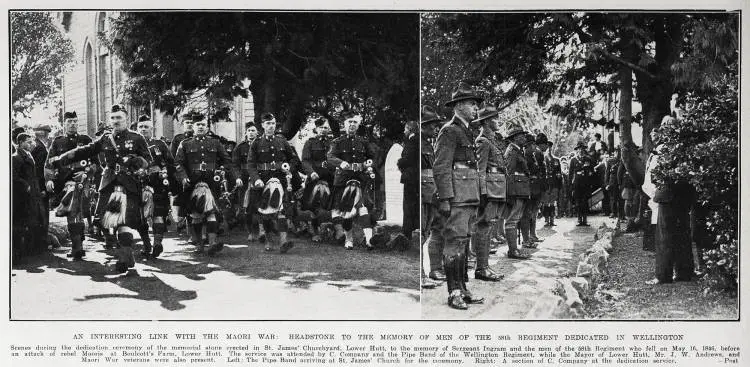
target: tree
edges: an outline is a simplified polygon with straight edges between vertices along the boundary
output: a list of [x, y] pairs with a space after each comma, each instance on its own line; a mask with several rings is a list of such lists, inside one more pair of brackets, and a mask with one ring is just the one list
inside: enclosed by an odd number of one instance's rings
[[35, 105], [48, 102], [59, 89], [61, 84], [60, 76], [67, 66], [73, 59], [74, 52], [70, 40], [64, 37], [61, 31], [56, 27], [50, 14], [46, 12], [10, 12], [11, 34], [11, 100], [14, 113], [18, 113], [26, 116]]
[[188, 96], [201, 89], [212, 98], [230, 98], [251, 93], [255, 102], [257, 119], [265, 111], [273, 112], [284, 125], [287, 136], [292, 137], [307, 114], [318, 114], [334, 119], [341, 109], [352, 108], [374, 118], [389, 120], [415, 119], [418, 115], [418, 27], [416, 14], [273, 13], [248, 12], [236, 13], [217, 12], [161, 13], [122, 13], [113, 20], [110, 34], [105, 36], [109, 46], [122, 61], [124, 70], [129, 77], [125, 93], [132, 102], [155, 101], [158, 108], [169, 111], [180, 107]]

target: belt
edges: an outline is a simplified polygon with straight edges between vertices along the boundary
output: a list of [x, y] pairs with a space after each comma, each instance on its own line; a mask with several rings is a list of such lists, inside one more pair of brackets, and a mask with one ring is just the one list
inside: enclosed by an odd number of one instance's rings
[[490, 173], [503, 173], [505, 172], [498, 167], [487, 167], [487, 172]]
[[453, 168], [456, 169], [476, 169], [476, 167], [473, 167], [467, 163], [463, 162], [454, 162], [453, 164]]
[[432, 177], [433, 175], [433, 170], [431, 169], [422, 169], [421, 171], [421, 175], [424, 176]]
[[273, 161], [275, 162], [260, 163], [256, 163], [256, 170], [261, 171], [281, 170], [282, 169], [282, 165], [288, 162], [279, 162]]
[[366, 170], [368, 168], [366, 167], [365, 167], [364, 163], [351, 163], [349, 168], [345, 169], [346, 171], [350, 171], [361, 172]]

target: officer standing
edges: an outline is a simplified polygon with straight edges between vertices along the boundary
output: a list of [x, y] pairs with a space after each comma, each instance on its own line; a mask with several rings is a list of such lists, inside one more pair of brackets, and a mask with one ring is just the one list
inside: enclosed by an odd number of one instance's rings
[[[147, 175], [144, 179], [144, 192], [150, 192], [152, 197], [151, 206], [144, 214], [147, 220], [151, 219], [154, 239], [152, 250], [147, 246], [148, 242], [144, 239], [143, 255], [157, 258], [163, 251], [162, 241], [166, 230], [165, 218], [169, 215], [170, 205], [170, 198], [169, 193], [175, 191], [177, 184], [175, 177], [175, 161], [169, 149], [164, 141], [153, 137], [153, 123], [148, 116], [141, 116], [137, 125], [138, 131], [145, 139], [153, 160], [149, 166]], [[148, 236], [147, 230], [144, 235]]]
[[466, 287], [467, 261], [467, 250], [470, 240], [470, 227], [472, 219], [476, 214], [480, 199], [479, 179], [474, 144], [474, 138], [470, 128], [470, 122], [476, 118], [479, 104], [483, 101], [468, 85], [461, 83], [445, 105], [453, 109], [454, 116], [439, 132], [435, 146], [436, 154], [433, 168], [436, 187], [439, 200], [438, 211], [446, 219], [443, 231], [444, 243], [443, 260], [449, 296], [447, 305], [456, 309], [468, 309], [468, 303], [483, 303], [484, 299], [473, 296]]
[[590, 181], [594, 174], [594, 165], [591, 159], [586, 153], [587, 149], [583, 142], [579, 142], [575, 149], [577, 154], [571, 159], [570, 163], [569, 174], [571, 183], [573, 190], [573, 196], [578, 218], [578, 222], [577, 226], [590, 226], [587, 222], [588, 206], [588, 199], [590, 195]]
[[489, 281], [497, 281], [502, 280], [503, 276], [493, 271], [489, 265], [490, 243], [490, 230], [493, 222], [504, 216], [507, 209], [506, 194], [506, 164], [496, 141], [495, 133], [499, 128], [500, 123], [497, 110], [493, 107], [489, 106], [479, 111], [479, 115], [475, 123], [481, 123], [481, 131], [476, 141], [478, 156], [478, 169], [480, 181], [480, 202], [477, 215], [476, 232], [473, 241], [475, 248], [477, 259], [475, 274], [475, 279]]
[[[421, 226], [423, 233], [428, 233], [426, 241], [427, 250], [420, 251], [421, 256], [424, 252], [428, 254], [430, 270], [427, 278], [422, 280], [422, 287], [433, 288], [438, 285], [431, 281], [444, 281], [446, 277], [443, 265], [443, 256], [444, 240], [442, 232], [445, 224], [445, 218], [437, 213], [438, 198], [433, 173], [433, 167], [435, 156], [433, 142], [445, 119], [439, 115], [429, 106], [423, 106], [421, 113], [421, 187], [422, 219]], [[420, 269], [422, 263], [420, 260]]]
[[370, 215], [374, 203], [372, 198], [374, 194], [373, 183], [375, 179], [374, 163], [375, 153], [366, 140], [357, 134], [362, 118], [361, 116], [352, 112], [347, 112], [342, 115], [344, 119], [344, 133], [333, 141], [327, 156], [329, 166], [336, 167], [333, 184], [334, 188], [334, 201], [332, 213], [332, 218], [337, 226], [337, 233], [342, 228], [345, 236], [345, 248], [353, 249], [353, 237], [352, 230], [355, 219], [362, 229], [365, 237], [365, 246], [372, 250], [373, 222]]
[[546, 170], [544, 166], [544, 161], [542, 153], [537, 147], [535, 135], [527, 133], [526, 145], [524, 147], [524, 153], [529, 172], [530, 191], [530, 195], [528, 200], [525, 204], [523, 215], [520, 222], [520, 227], [523, 238], [523, 247], [528, 248], [536, 248], [537, 244], [540, 240], [536, 235], [536, 221], [539, 210], [539, 205], [546, 186]]
[[[248, 233], [247, 242], [255, 241], [263, 230], [258, 220], [257, 206], [260, 190], [252, 185], [248, 184], [246, 190], [242, 191], [242, 195], [237, 195], [236, 201], [240, 211], [240, 216]], [[232, 161], [235, 167], [239, 169], [241, 179], [245, 182], [250, 183], [249, 177], [248, 160], [251, 145], [258, 135], [258, 129], [251, 121], [246, 124], [244, 139], [235, 147], [232, 153]]]
[[315, 120], [315, 129], [316, 135], [307, 140], [303, 147], [301, 161], [302, 172], [307, 176], [303, 195], [301, 209], [312, 212], [313, 242], [320, 242], [319, 225], [330, 220], [330, 213], [332, 200], [331, 189], [334, 177], [334, 168], [327, 163], [327, 153], [330, 148], [332, 133], [329, 121], [322, 117]]
[[[48, 192], [54, 192], [57, 201], [62, 204], [56, 214], [60, 216], [66, 216], [67, 222], [67, 228], [71, 238], [72, 250], [67, 256], [79, 261], [85, 254], [82, 248], [85, 230], [84, 217], [91, 228], [91, 204], [88, 185], [92, 182], [86, 178], [95, 173], [98, 160], [95, 156], [88, 156], [78, 161], [72, 161], [68, 164], [54, 166], [50, 163], [57, 161], [61, 155], [75, 148], [85, 146], [92, 143], [92, 139], [84, 134], [78, 134], [78, 120], [77, 115], [75, 111], [64, 113], [64, 122], [65, 134], [56, 138], [51, 144], [45, 168], [46, 187]], [[65, 203], [61, 203], [66, 193], [68, 197]]]
[[[175, 159], [177, 166], [176, 176], [181, 182], [185, 191], [189, 195], [188, 210], [191, 220], [193, 231], [197, 241], [195, 253], [199, 254], [204, 253], [205, 244], [200, 238], [204, 225], [207, 233], [209, 248], [205, 253], [212, 255], [218, 252], [223, 248], [223, 244], [217, 243], [218, 223], [219, 208], [218, 203], [222, 185], [226, 185], [225, 177], [228, 171], [232, 173], [232, 177], [239, 177], [239, 173], [231, 163], [231, 159], [219, 139], [208, 136], [208, 123], [201, 116], [197, 119], [194, 115], [194, 137], [180, 142]], [[236, 186], [243, 186], [242, 179], [236, 178]]]
[[543, 214], [545, 218], [545, 227], [555, 226], [554, 221], [556, 214], [555, 205], [559, 198], [563, 183], [562, 180], [562, 173], [560, 161], [557, 157], [552, 154], [553, 143], [545, 138], [539, 140], [548, 140], [545, 145], [540, 145], [540, 149], [544, 150], [544, 155], [545, 165], [547, 169], [547, 185], [548, 187], [542, 209]]
[[522, 147], [526, 143], [527, 135], [521, 127], [517, 126], [512, 126], [507, 130], [506, 137], [509, 143], [504, 154], [507, 176], [507, 204], [510, 208], [505, 221], [505, 235], [509, 250], [507, 254], [508, 258], [517, 259], [528, 259], [529, 255], [519, 250], [517, 246], [518, 242], [518, 226], [524, 211], [525, 203], [528, 199], [530, 194], [529, 171]]
[[103, 152], [105, 161], [99, 188], [100, 199], [97, 205], [97, 213], [101, 213], [102, 228], [115, 230], [120, 247], [115, 268], [116, 273], [123, 273], [136, 264], [132, 253], [133, 239], [130, 229], [139, 229], [144, 223], [141, 200], [142, 191], [141, 178], [152, 158], [144, 138], [139, 134], [127, 129], [127, 112], [121, 105], [112, 105], [110, 119], [113, 129], [112, 133], [105, 133], [95, 142], [79, 147], [64, 154], [51, 159], [50, 165], [64, 166], [72, 162], [94, 157]]
[[248, 156], [248, 164], [249, 178], [255, 187], [263, 188], [261, 200], [258, 206], [258, 211], [261, 215], [262, 223], [266, 234], [265, 251], [273, 251], [274, 244], [280, 245], [280, 252], [285, 253], [295, 245], [287, 239], [288, 223], [287, 219], [293, 211], [292, 204], [292, 176], [296, 174], [300, 163], [296, 152], [286, 139], [276, 133], [277, 121], [272, 113], [265, 113], [261, 116], [263, 135], [255, 139], [252, 144]]

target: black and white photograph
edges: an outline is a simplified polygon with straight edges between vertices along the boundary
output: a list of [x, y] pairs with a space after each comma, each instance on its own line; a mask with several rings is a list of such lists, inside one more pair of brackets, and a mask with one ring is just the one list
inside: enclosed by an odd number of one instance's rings
[[420, 318], [419, 236], [419, 13], [393, 12], [124, 11], [9, 11], [11, 136], [9, 230], [10, 320], [395, 320]]
[[739, 47], [739, 11], [683, 12], [674, 11], [632, 12], [553, 12], [421, 13], [421, 118], [422, 318], [445, 320], [674, 320], [739, 320]]

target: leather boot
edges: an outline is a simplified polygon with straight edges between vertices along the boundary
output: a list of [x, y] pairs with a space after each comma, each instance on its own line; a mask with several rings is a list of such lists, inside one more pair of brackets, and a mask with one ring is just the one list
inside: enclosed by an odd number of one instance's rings
[[447, 256], [449, 255], [443, 255], [443, 261], [446, 272], [446, 282], [449, 295], [448, 300], [448, 304], [450, 308], [465, 310], [469, 308], [463, 298], [463, 293], [457, 277], [460, 271], [458, 263], [464, 261], [455, 255]]
[[164, 233], [166, 230], [166, 225], [163, 223], [154, 223], [153, 227], [154, 235], [154, 243], [153, 250], [151, 256], [153, 258], [157, 258], [163, 251], [163, 246], [162, 244]]
[[139, 229], [138, 232], [142, 242], [143, 246], [141, 253], [142, 256], [146, 257], [150, 257], [151, 255], [152, 250], [152, 246], [148, 231], [148, 226], [144, 226]]
[[69, 223], [68, 226], [68, 230], [70, 235], [72, 246], [71, 252], [66, 256], [77, 260], [81, 260], [85, 256], [85, 252], [82, 247], [83, 240], [85, 228], [83, 223]]
[[128, 268], [135, 267], [135, 261], [132, 250], [133, 242], [133, 236], [131, 233], [123, 232], [117, 235], [120, 246], [118, 253], [118, 260], [115, 266], [116, 273], [122, 273], [127, 272]]
[[477, 260], [475, 274], [475, 279], [487, 281], [498, 281], [504, 278], [500, 275], [495, 273], [489, 266], [489, 228], [477, 231], [473, 239], [475, 245]]
[[467, 285], [468, 278], [467, 274], [468, 272], [465, 267], [466, 261], [465, 259], [466, 255], [462, 253], [459, 257], [459, 274], [462, 276], [457, 280], [459, 280], [459, 284], [463, 293], [463, 299], [466, 303], [471, 304], [480, 304], [484, 302], [484, 298], [476, 297], [468, 290]]
[[507, 258], [524, 260], [529, 258], [529, 256], [518, 249], [517, 244], [517, 237], [518, 235], [516, 229], [510, 229], [506, 228], [505, 233], [508, 244], [509, 249], [507, 254]]
[[427, 240], [427, 245], [428, 255], [430, 263], [430, 269], [429, 278], [436, 280], [446, 280], [446, 272], [444, 269], [442, 252], [443, 248], [443, 244], [438, 242], [438, 240], [433, 237], [431, 233]]
[[523, 218], [519, 221], [518, 226], [520, 230], [522, 239], [522, 246], [525, 247], [530, 246], [532, 242], [529, 230], [530, 220], [525, 218]]

